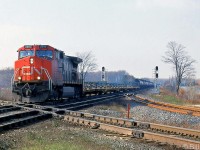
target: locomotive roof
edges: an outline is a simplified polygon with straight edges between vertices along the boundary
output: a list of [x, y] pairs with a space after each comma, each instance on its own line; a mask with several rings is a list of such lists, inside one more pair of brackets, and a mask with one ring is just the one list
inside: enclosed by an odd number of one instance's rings
[[51, 50], [55, 50], [55, 48], [51, 46], [47, 45], [25, 45], [21, 47], [18, 49], [18, 51], [32, 49], [44, 49], [45, 50], [46, 49]]
[[73, 61], [73, 62], [78, 64], [82, 62], [82, 59], [78, 57], [70, 56], [64, 55], [67, 57], [72, 61]]
[[[57, 49], [51, 46], [47, 45], [25, 45], [21, 47], [17, 50], [19, 51], [24, 50], [36, 49], [51, 50], [59, 51], [64, 53], [64, 51], [60, 50]], [[65, 55], [65, 57], [69, 58], [72, 62], [77, 63], [77, 64], [82, 62], [82, 59], [78, 57], [70, 56]]]

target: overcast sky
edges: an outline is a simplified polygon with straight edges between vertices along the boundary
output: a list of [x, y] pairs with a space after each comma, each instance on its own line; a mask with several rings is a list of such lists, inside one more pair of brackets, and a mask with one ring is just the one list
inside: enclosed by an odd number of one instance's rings
[[198, 61], [195, 65], [197, 73], [197, 78], [200, 78], [200, 14], [200, 0], [1, 0], [0, 5], [0, 68], [13, 67], [14, 62], [17, 58], [17, 49], [23, 45], [34, 44], [47, 44], [64, 51], [68, 55], [75, 55], [77, 52], [92, 51], [96, 57], [99, 69], [104, 65], [108, 71], [117, 70], [126, 70], [131, 74], [137, 77], [152, 77], [152, 70], [157, 64], [159, 67], [159, 78], [167, 78], [174, 75], [170, 65], [164, 64], [161, 59], [167, 49], [166, 46], [169, 41], [175, 41], [184, 45], [190, 56]]

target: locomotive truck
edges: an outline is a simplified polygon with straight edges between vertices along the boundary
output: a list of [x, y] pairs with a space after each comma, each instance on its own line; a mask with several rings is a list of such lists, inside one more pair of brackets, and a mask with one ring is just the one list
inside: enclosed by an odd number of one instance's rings
[[14, 73], [13, 77], [11, 81], [13, 97], [13, 101], [18, 101], [30, 103], [43, 102], [49, 99], [60, 99], [64, 97], [79, 97], [82, 95], [83, 87], [83, 83], [80, 75], [78, 71], [78, 66], [83, 60], [77, 57], [69, 56], [65, 55], [64, 51], [60, 50], [48, 45], [25, 45], [18, 49], [18, 60], [15, 61], [14, 69]]

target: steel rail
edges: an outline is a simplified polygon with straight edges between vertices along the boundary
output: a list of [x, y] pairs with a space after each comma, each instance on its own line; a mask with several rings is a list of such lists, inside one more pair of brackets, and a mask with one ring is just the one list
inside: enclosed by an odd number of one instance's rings
[[154, 100], [148, 99], [137, 95], [134, 97], [138, 99], [139, 100], [132, 99], [132, 100], [146, 104], [150, 107], [151, 107], [163, 110], [177, 113], [186, 114], [194, 116], [200, 116], [200, 108], [191, 107], [187, 106], [183, 106], [172, 104], [161, 102], [159, 102]]
[[16, 111], [16, 110], [20, 110], [20, 107], [10, 107], [6, 108], [0, 109], [0, 114], [7, 112]]
[[148, 129], [160, 131], [169, 133], [175, 135], [179, 134], [180, 135], [187, 136], [195, 138], [200, 138], [200, 132], [199, 130], [195, 130], [191, 129], [177, 127], [171, 126], [166, 125], [158, 124], [147, 122], [138, 121], [130, 119], [117, 118], [113, 117], [99, 115], [87, 113], [80, 112], [74, 111], [70, 111], [69, 114], [73, 116], [80, 117], [89, 118], [93, 120], [101, 121], [102, 122], [106, 122], [112, 124], [116, 124], [121, 126], [125, 126], [130, 128], [134, 128], [137, 127], [141, 129]]
[[[199, 141], [192, 140], [178, 137], [173, 136], [175, 135], [170, 135], [154, 133], [147, 131], [141, 129], [143, 128], [138, 129], [130, 128], [135, 126], [142, 127], [147, 127], [159, 129], [158, 128], [162, 129], [160, 125], [145, 123], [147, 122], [139, 122], [132, 120], [117, 118], [98, 115], [87, 113], [80, 112], [76, 111], [65, 110], [61, 109], [57, 109], [57, 112], [52, 111], [52, 112], [36, 108], [25, 107], [20, 105], [17, 107], [19, 107], [30, 110], [36, 110], [40, 111], [44, 114], [49, 115], [53, 115], [57, 117], [63, 118], [68, 121], [80, 124], [88, 125], [94, 128], [100, 129], [117, 132], [117, 133], [122, 134], [129, 135], [133, 137], [144, 139], [148, 140], [157, 141], [170, 144], [171, 145], [175, 145], [179, 147], [186, 147], [190, 146], [196, 147], [200, 145]], [[173, 129], [177, 131], [179, 129], [181, 133], [186, 133], [185, 131], [189, 132], [193, 131], [193, 134], [189, 133], [190, 134], [194, 136], [194, 133], [198, 133], [199, 134], [194, 137], [199, 137], [200, 133], [196, 131], [185, 129], [181, 129], [177, 127], [172, 127], [168, 126], [168, 129], [164, 127], [167, 127], [163, 125], [162, 126], [165, 131], [169, 131]], [[62, 114], [59, 113], [63, 110]], [[35, 106], [37, 105], [32, 105]], [[126, 127], [121, 127], [124, 126]]]
[[53, 110], [50, 106], [50, 108], [41, 109], [41, 107], [36, 105], [30, 105], [33, 107], [29, 107], [16, 105], [18, 107], [19, 107], [30, 110], [37, 110], [42, 112], [43, 113], [47, 113], [48, 115], [50, 112], [53, 116], [63, 118], [63, 115], [70, 115], [72, 116], [86, 118], [91, 120], [95, 120], [112, 124], [117, 124], [115, 125], [123, 126], [131, 128], [136, 128], [148, 130], [154, 130], [168, 133], [168, 134], [184, 136], [195, 139], [200, 138], [200, 131], [191, 129], [177, 127], [159, 124], [152, 123], [148, 122], [136, 121], [137, 120], [118, 118], [112, 117], [99, 115], [77, 111], [73, 111], [71, 110], [54, 108]]
[[19, 127], [36, 122], [42, 120], [50, 118], [53, 115], [49, 113], [50, 114], [44, 113], [40, 113], [40, 111], [36, 110], [31, 110], [25, 111], [27, 110], [23, 108], [15, 105], [9, 105], [11, 104], [7, 105], [0, 106], [0, 132], [4, 131], [18, 127]]
[[[61, 105], [57, 105], [56, 108], [65, 108], [66, 106], [69, 107], [70, 106], [71, 107], [77, 105], [82, 105], [84, 103], [88, 103], [101, 100], [104, 99], [111, 98], [119, 95], [108, 95], [110, 96], [105, 96], [96, 98], [83, 101], [79, 101], [79, 102], [72, 103]], [[121, 94], [120, 96], [122, 96]]]
[[40, 114], [36, 115], [20, 119], [5, 123], [6, 124], [1, 124], [0, 127], [0, 132], [3, 131], [15, 128], [16, 127], [22, 126], [33, 123], [34, 122], [40, 121], [43, 120], [50, 118], [51, 118], [52, 115], [50, 114]]
[[6, 115], [0, 117], [0, 122], [2, 125], [3, 122], [7, 122], [14, 119], [17, 119], [29, 116], [39, 114], [39, 111], [33, 110], [35, 111], [25, 111], [12, 114]]
[[[187, 135], [193, 137], [193, 139], [199, 138], [200, 136], [200, 131], [196, 130], [182, 128], [163, 125], [145, 122], [143, 122], [132, 120], [112, 117], [104, 116], [76, 111], [66, 110], [68, 109], [62, 109], [44, 106], [33, 104], [23, 104], [25, 105], [14, 104], [13, 106], [18, 108], [18, 107], [22, 109], [36, 111], [40, 111], [43, 115], [59, 117], [60, 118], [64, 118], [69, 121], [80, 124], [88, 125], [92, 127], [93, 128], [102, 129], [112, 131], [116, 131], [117, 133], [131, 135], [129, 136], [155, 141], [157, 141], [170, 144], [171, 145], [176, 145], [179, 147], [187, 147], [197, 149], [200, 147], [200, 142], [198, 141], [180, 137], [180, 136], [184, 136]], [[163, 134], [150, 132], [149, 130], [154, 130], [159, 131], [166, 132], [166, 135], [164, 132]], [[180, 134], [178, 138], [177, 136], [173, 134]], [[17, 123], [14, 125], [18, 125], [21, 123]], [[167, 133], [172, 133], [170, 134]]]
[[[44, 106], [32, 104], [20, 105], [16, 104], [15, 106], [18, 108], [28, 109], [42, 111], [40, 112], [47, 113], [53, 113], [52, 115], [56, 116], [57, 118], [59, 115], [60, 114], [69, 114], [75, 116], [79, 116], [83, 117], [90, 118], [102, 121], [107, 121], [107, 122], [111, 121], [112, 124], [120, 124], [121, 126], [134, 127], [138, 127], [142, 129], [148, 129], [157, 130], [165, 132], [169, 132], [173, 134], [179, 134], [186, 135], [196, 138], [194, 137], [199, 138], [200, 136], [200, 131], [196, 130], [189, 129], [177, 127], [170, 126], [152, 123], [146, 122], [137, 121], [133, 120], [118, 118], [111, 117], [98, 115], [94, 114], [85, 113], [77, 111], [73, 111], [65, 109], [61, 109], [57, 108]], [[81, 106], [77, 106], [78, 108], [83, 107]], [[108, 97], [102, 97], [106, 99]], [[110, 98], [114, 98], [116, 97], [112, 97]], [[72, 106], [71, 110], [73, 108]]]
[[127, 135], [133, 137], [142, 139], [149, 140], [157, 142], [160, 142], [172, 145], [176, 145], [177, 147], [186, 148], [191, 147], [191, 146], [195, 149], [199, 149], [200, 147], [200, 142], [198, 141], [191, 140], [178, 137], [175, 137], [171, 135], [167, 135], [155, 133], [150, 132], [141, 130], [132, 129], [115, 125], [111, 125], [106, 123], [103, 123], [96, 121], [89, 120], [84, 118], [76, 117], [69, 115], [65, 115], [64, 120], [75, 123], [76, 124], [84, 125], [92, 127], [94, 129], [102, 129], [108, 131], [115, 132], [119, 134]]
[[[68, 110], [74, 110], [80, 108], [78, 109], [90, 106], [95, 104], [104, 102], [105, 101], [111, 100], [113, 99], [122, 97], [123, 95], [120, 94], [119, 96], [118, 94], [116, 95], [108, 96], [104, 97], [91, 99], [87, 101], [79, 102], [70, 104], [73, 106], [68, 106], [68, 103], [67, 105], [65, 104], [64, 103], [63, 108], [56, 108], [58, 107], [56, 106], [45, 106], [34, 104], [27, 104], [23, 103], [17, 104], [16, 102], [15, 106], [20, 107], [18, 106], [26, 107], [35, 108], [48, 111], [53, 111]], [[59, 105], [59, 107], [63, 106], [61, 105]], [[69, 107], [66, 107], [67, 106]]]

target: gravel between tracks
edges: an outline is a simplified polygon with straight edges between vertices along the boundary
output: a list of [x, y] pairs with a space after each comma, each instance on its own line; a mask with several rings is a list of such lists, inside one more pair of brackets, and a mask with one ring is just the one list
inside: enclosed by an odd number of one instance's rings
[[130, 110], [131, 117], [135, 120], [149, 122], [157, 123], [166, 125], [170, 125], [180, 127], [195, 129], [200, 129], [200, 117], [197, 117], [189, 115], [185, 115], [177, 113], [174, 113], [157, 109], [156, 108], [152, 108], [139, 103], [132, 101], [134, 100], [128, 100], [127, 98], [123, 98], [121, 99], [117, 99], [111, 102], [90, 108], [82, 110], [84, 112], [92, 113], [102, 115], [116, 117], [126, 118], [126, 114], [127, 104], [131, 104], [131, 112]]
[[161, 124], [170, 125], [187, 128], [196, 129], [200, 129], [200, 117], [198, 117], [187, 115], [183, 115], [178, 113], [174, 113], [166, 111], [163, 111], [158, 109], [152, 108], [145, 106], [139, 106], [131, 109], [131, 112], [132, 116], [135, 120], [139, 120], [148, 122], [152, 122]]
[[[94, 146], [97, 145], [97, 147], [95, 146], [95, 149], [101, 149], [102, 147], [105, 149], [153, 149], [174, 149], [174, 148], [163, 146], [165, 147], [155, 145], [155, 143], [145, 143], [142, 141], [135, 139], [131, 139], [124, 138], [114, 134], [111, 134], [107, 132], [99, 130], [95, 130], [84, 128], [80, 126], [76, 126], [69, 124], [64, 121], [56, 121], [50, 120], [32, 126], [20, 129], [7, 132], [4, 134], [0, 134], [0, 146], [4, 143], [4, 147], [8, 147], [10, 141], [12, 149], [20, 149], [20, 147], [25, 145], [19, 143], [25, 142], [22, 139], [26, 133], [28, 134], [33, 133], [38, 134], [42, 136], [47, 134], [53, 144], [53, 142], [59, 139], [63, 140], [70, 141], [74, 144], [76, 144], [76, 138], [81, 137], [80, 141], [88, 141], [82, 145], [87, 144], [85, 149], [94, 149]], [[136, 120], [139, 120], [149, 122], [153, 122], [157, 123], [177, 126], [191, 128], [196, 129], [200, 129], [200, 117], [195, 117], [187, 115], [182, 115], [177, 113], [173, 113], [152, 108], [146, 106], [136, 102], [129, 100], [126, 98], [120, 98], [122, 99], [117, 99], [107, 103], [82, 110], [82, 111], [101, 115], [117, 117], [126, 118], [126, 110], [127, 104], [131, 104], [131, 117]], [[58, 136], [55, 135], [58, 134]]]

